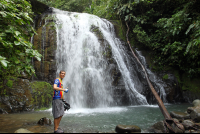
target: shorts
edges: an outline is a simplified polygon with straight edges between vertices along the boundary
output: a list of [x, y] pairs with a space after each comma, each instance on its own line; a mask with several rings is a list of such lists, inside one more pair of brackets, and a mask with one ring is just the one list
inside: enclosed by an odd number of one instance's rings
[[61, 99], [55, 99], [57, 100], [52, 100], [52, 112], [54, 119], [58, 118], [64, 115], [64, 105]]

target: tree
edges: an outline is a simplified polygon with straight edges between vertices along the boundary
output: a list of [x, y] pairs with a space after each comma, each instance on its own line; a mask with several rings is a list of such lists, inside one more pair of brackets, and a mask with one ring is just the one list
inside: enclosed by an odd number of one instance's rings
[[31, 58], [35, 58], [40, 61], [42, 55], [36, 50], [34, 50], [33, 46], [30, 42], [30, 37], [32, 37], [36, 33], [31, 25], [33, 21], [31, 17], [29, 17], [33, 15], [30, 3], [25, 0], [0, 0], [0, 23], [1, 21], [0, 28], [0, 79], [2, 80], [9, 75], [13, 75], [12, 74], [16, 75], [22, 73], [20, 72], [25, 72], [29, 74], [34, 74], [34, 69], [32, 65], [31, 64]]
[[53, 7], [61, 10], [75, 12], [82, 12], [91, 5], [92, 1], [93, 0], [37, 0], [51, 7]]
[[200, 9], [199, 10], [200, 1], [194, 0], [183, 0], [179, 1], [169, 0], [144, 0], [140, 1], [132, 0], [117, 0], [113, 6], [108, 8], [115, 10], [116, 14], [120, 16], [123, 21], [128, 21], [130, 29], [131, 29], [130, 38], [134, 38], [137, 43], [149, 48], [154, 52], [152, 59], [158, 68], [162, 69], [166, 66], [170, 66], [178, 69], [185, 73], [187, 73], [190, 78], [198, 76], [200, 73], [200, 59], [199, 61], [200, 53], [200, 47], [199, 49], [200, 41], [200, 19], [199, 15]]

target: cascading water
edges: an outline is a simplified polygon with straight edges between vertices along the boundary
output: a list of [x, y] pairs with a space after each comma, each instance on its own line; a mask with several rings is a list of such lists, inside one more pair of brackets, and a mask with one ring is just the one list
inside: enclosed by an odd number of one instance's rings
[[[61, 11], [57, 9], [52, 9], [51, 15], [53, 15], [55, 19], [55, 23], [57, 34], [57, 48], [56, 52], [57, 70], [57, 74], [61, 70], [66, 70], [66, 75], [63, 80], [64, 84], [64, 88], [69, 87], [69, 92], [65, 97], [74, 108], [108, 107], [113, 105], [116, 101], [113, 97], [113, 92], [112, 83], [113, 79], [109, 69], [109, 65], [107, 61], [103, 56], [105, 46], [108, 45], [111, 47], [112, 55], [116, 62], [124, 81], [125, 87], [129, 95], [131, 101], [131, 105], [148, 105], [146, 98], [141, 94], [144, 89], [142, 83], [139, 79], [135, 70], [130, 64], [130, 57], [127, 53], [127, 51], [123, 45], [121, 45], [121, 41], [115, 36], [114, 27], [109, 21], [100, 18], [96, 16], [84, 13], [74, 13], [65, 11]], [[100, 42], [97, 36], [91, 31], [92, 27], [97, 27], [102, 34], [104, 41], [103, 46]]]
[[141, 62], [144, 66], [148, 74], [149, 78], [154, 84], [156, 87], [154, 88], [159, 89], [160, 98], [162, 99], [163, 103], [167, 103], [165, 89], [164, 91], [164, 86], [165, 86], [167, 85], [152, 72], [150, 71], [152, 70], [148, 69], [145, 58], [146, 57], [142, 56], [141, 52], [136, 50], [136, 52], [138, 55]]

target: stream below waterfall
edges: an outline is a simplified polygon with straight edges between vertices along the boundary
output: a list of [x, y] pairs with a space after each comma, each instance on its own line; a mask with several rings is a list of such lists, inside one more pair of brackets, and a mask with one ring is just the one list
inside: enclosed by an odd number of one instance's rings
[[[125, 125], [134, 125], [138, 126], [142, 129], [142, 133], [148, 132], [148, 128], [157, 122], [162, 121], [164, 118], [158, 106], [156, 105], [142, 105], [144, 106], [139, 106], [117, 107], [98, 108], [90, 109], [92, 108], [74, 109], [72, 108], [68, 111], [66, 111], [64, 116], [61, 121], [60, 126], [67, 133], [86, 133], [95, 132], [93, 133], [102, 132], [114, 132], [115, 128], [118, 124]], [[0, 133], [5, 132], [12, 133], [16, 131], [17, 129], [22, 128], [27, 129], [30, 131], [40, 133], [53, 133], [53, 125], [49, 126], [41, 126], [36, 124], [41, 118], [46, 117], [53, 121], [53, 117], [50, 109], [47, 110], [40, 111], [34, 112], [20, 113], [4, 115], [0, 115]], [[167, 104], [165, 105], [169, 113], [172, 111], [185, 112], [187, 109], [187, 107], [191, 107], [191, 104]]]

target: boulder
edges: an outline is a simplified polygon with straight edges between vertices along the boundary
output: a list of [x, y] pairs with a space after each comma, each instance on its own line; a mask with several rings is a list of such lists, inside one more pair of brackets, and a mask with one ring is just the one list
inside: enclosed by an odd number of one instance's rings
[[[176, 123], [176, 124], [174, 123], [173, 122], [171, 126], [173, 130], [175, 133], [184, 133], [185, 131], [184, 126], [181, 124], [177, 122]], [[180, 128], [181, 128], [181, 129], [180, 130]]]
[[[172, 130], [171, 132], [165, 125], [163, 121], [162, 121], [155, 123], [150, 129], [149, 128], [150, 132], [155, 133], [165, 133], [170, 132], [171, 134]], [[173, 130], [173, 132], [177, 133], [184, 133], [185, 130], [183, 125], [180, 123], [179, 123], [178, 119], [174, 119], [176, 118], [172, 119], [176, 122], [176, 124], [173, 122], [168, 122], [169, 126], [170, 125]]]
[[141, 131], [141, 130], [138, 126], [132, 125], [117, 125], [115, 129], [116, 132], [119, 133], [134, 133], [135, 132], [140, 133]]
[[161, 121], [156, 123], [152, 126], [151, 126], [150, 130], [154, 133], [166, 133], [166, 129], [163, 121]]
[[181, 112], [177, 112], [174, 111], [170, 112], [170, 116], [173, 118], [180, 119], [182, 120], [183, 119], [190, 119], [190, 115], [186, 113]]
[[196, 122], [200, 122], [200, 106], [198, 106], [194, 108], [190, 114], [192, 120], [194, 120]]
[[13, 133], [34, 133], [26, 129], [21, 128], [17, 130]]
[[199, 129], [200, 129], [200, 123], [194, 123], [196, 128]]
[[43, 117], [45, 118], [41, 118], [38, 122], [39, 125], [52, 125], [53, 124], [51, 120], [49, 118]]
[[200, 100], [198, 99], [197, 99], [192, 102], [193, 106], [193, 107], [200, 106]]
[[182, 123], [182, 124], [184, 127], [184, 128], [188, 130], [189, 129], [193, 127], [194, 127], [195, 124], [190, 120], [184, 120]]
[[190, 114], [191, 114], [191, 112], [196, 108], [192, 107], [188, 107], [187, 109], [187, 113]]

